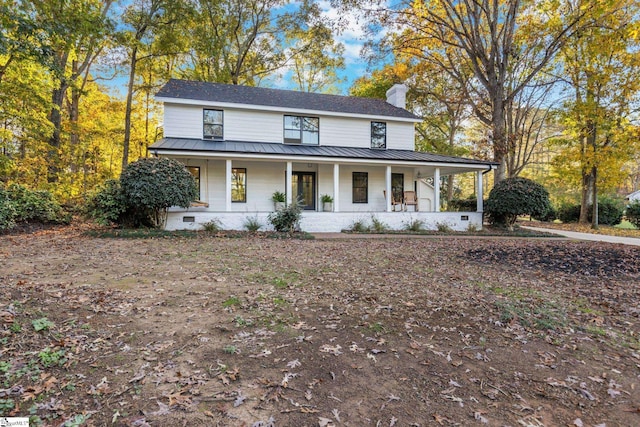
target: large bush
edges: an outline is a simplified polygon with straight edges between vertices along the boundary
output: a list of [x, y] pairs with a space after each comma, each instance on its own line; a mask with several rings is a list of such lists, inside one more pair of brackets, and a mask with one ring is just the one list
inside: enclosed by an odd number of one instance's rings
[[87, 206], [87, 211], [88, 215], [95, 219], [97, 223], [104, 225], [121, 224], [124, 219], [124, 215], [127, 210], [127, 204], [121, 189], [119, 180], [107, 180], [89, 199]]
[[541, 185], [529, 179], [516, 177], [518, 178], [508, 178], [496, 184], [490, 193], [486, 203], [486, 210], [490, 221], [495, 224], [502, 224], [512, 227], [519, 215], [543, 216], [551, 207], [547, 190]]
[[153, 226], [158, 227], [164, 225], [167, 208], [172, 206], [187, 207], [198, 197], [198, 191], [193, 177], [183, 164], [175, 160], [164, 158], [143, 158], [127, 166], [120, 177], [121, 190], [128, 206], [135, 216], [149, 218]]
[[636, 201], [628, 206], [626, 209], [626, 216], [627, 220], [633, 224], [636, 228], [640, 229], [640, 201]]

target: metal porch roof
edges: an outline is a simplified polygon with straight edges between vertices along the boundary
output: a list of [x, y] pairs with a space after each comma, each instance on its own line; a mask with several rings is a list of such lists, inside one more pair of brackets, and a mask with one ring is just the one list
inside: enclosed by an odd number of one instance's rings
[[149, 146], [149, 151], [168, 153], [182, 151], [204, 153], [208, 152], [215, 153], [235, 153], [280, 156], [293, 156], [316, 157], [350, 159], [349, 158], [424, 163], [446, 163], [451, 164], [487, 166], [488, 167], [496, 165], [494, 162], [408, 150], [379, 149], [326, 146], [311, 146], [243, 141], [217, 141], [197, 139], [177, 138], [165, 138]]

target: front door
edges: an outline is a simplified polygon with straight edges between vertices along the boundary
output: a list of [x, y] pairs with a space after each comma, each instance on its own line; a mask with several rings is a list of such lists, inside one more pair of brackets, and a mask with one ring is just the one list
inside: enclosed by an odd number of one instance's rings
[[315, 172], [292, 172], [292, 182], [293, 198], [297, 197], [300, 201], [304, 210], [315, 210], [316, 208]]

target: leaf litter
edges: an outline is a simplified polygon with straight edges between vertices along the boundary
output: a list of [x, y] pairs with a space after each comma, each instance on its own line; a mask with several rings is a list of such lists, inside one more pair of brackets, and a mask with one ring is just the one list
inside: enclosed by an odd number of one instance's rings
[[565, 425], [635, 425], [640, 423], [640, 396], [638, 391], [640, 292], [639, 252], [615, 245], [564, 241], [441, 239], [284, 240], [199, 238], [193, 239], [129, 240], [89, 238], [70, 228], [48, 232], [0, 237], [2, 259], [0, 302], [0, 416], [36, 416], [45, 427], [81, 420], [83, 425], [149, 426], [172, 425], [270, 426], [281, 425], [463, 425], [472, 424], [542, 426]]

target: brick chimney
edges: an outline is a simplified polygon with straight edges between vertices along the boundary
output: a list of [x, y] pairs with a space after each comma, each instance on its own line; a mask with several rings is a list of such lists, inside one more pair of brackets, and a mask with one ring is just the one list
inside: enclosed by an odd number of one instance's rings
[[399, 108], [406, 109], [406, 94], [408, 90], [407, 86], [403, 84], [395, 84], [386, 92], [387, 102]]

